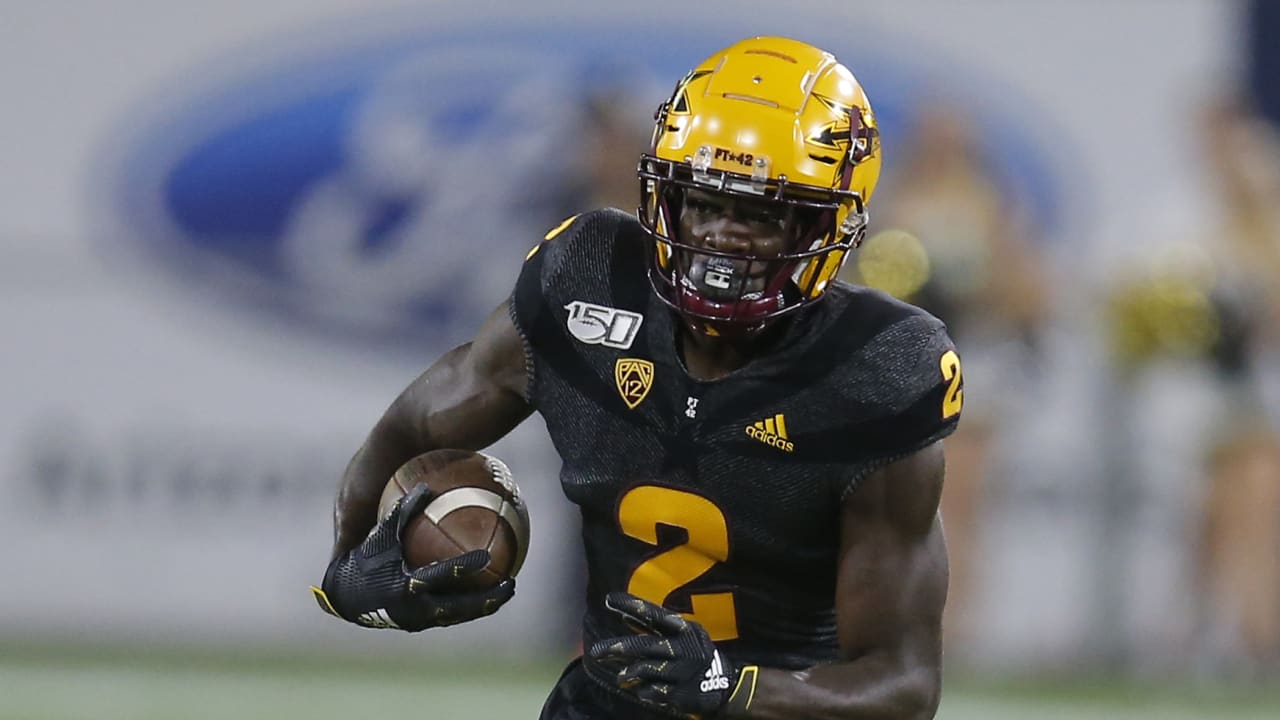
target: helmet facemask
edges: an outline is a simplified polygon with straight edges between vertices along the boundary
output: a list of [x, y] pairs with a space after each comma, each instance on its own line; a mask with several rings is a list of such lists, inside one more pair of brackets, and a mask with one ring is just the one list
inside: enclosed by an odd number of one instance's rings
[[[858, 193], [788, 184], [787, 179], [771, 180], [761, 174], [750, 175], [699, 168], [696, 156], [693, 163], [677, 163], [645, 154], [639, 168], [643, 196], [638, 218], [655, 243], [649, 275], [657, 296], [703, 330], [718, 334], [754, 334], [776, 319], [820, 298], [847, 254], [862, 239], [867, 217]], [[700, 196], [712, 198], [713, 210], [746, 206], [748, 213], [766, 213], [779, 223], [782, 245], [776, 253], [754, 254], [749, 250], [716, 248], [684, 234], [681, 221], [685, 211], [697, 211]]]

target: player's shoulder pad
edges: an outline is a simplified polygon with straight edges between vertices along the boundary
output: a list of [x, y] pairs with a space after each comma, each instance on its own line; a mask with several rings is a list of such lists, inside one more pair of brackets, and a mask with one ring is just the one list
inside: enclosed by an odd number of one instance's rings
[[[840, 371], [850, 376], [843, 385], [855, 395], [847, 399], [863, 408], [867, 422], [859, 429], [860, 440], [890, 455], [907, 453], [950, 434], [958, 421], [963, 401], [963, 380], [958, 352], [943, 323], [924, 310], [875, 291], [859, 288], [850, 292], [836, 329], [846, 331], [841, 340], [849, 344], [843, 350], [848, 353]], [[850, 335], [861, 336], [850, 341]]]
[[547, 286], [557, 274], [566, 270], [571, 259], [591, 262], [586, 254], [602, 255], [607, 258], [611, 250], [609, 246], [614, 240], [631, 237], [635, 233], [619, 233], [619, 229], [628, 225], [638, 225], [633, 216], [614, 208], [604, 208], [571, 216], [549, 230], [540, 242], [531, 249], [526, 256], [522, 276], [532, 270], [536, 270], [540, 285]]
[[634, 301], [635, 296], [647, 298], [648, 287], [644, 272], [647, 257], [643, 231], [633, 215], [611, 208], [607, 208], [576, 215], [551, 228], [542, 241], [528, 253], [511, 298], [513, 318], [520, 330], [530, 337], [536, 327], [549, 326], [549, 313], [574, 300], [618, 307], [619, 294]]

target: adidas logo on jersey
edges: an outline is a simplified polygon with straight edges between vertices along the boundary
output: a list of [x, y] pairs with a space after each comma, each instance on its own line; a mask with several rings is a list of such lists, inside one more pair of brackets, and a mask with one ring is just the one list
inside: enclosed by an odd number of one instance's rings
[[392, 628], [399, 629], [399, 625], [390, 618], [385, 609], [379, 609], [375, 611], [362, 613], [357, 617], [356, 621], [361, 625], [372, 628], [383, 629]]
[[701, 682], [700, 687], [701, 691], [705, 693], [721, 690], [727, 690], [729, 687], [729, 680], [723, 671], [723, 665], [720, 654], [717, 649], [714, 653], [712, 661], [704, 676], [705, 679]]
[[746, 434], [754, 439], [778, 449], [787, 452], [794, 452], [794, 445], [788, 438], [784, 415], [780, 413], [771, 418], [757, 422], [745, 428]]

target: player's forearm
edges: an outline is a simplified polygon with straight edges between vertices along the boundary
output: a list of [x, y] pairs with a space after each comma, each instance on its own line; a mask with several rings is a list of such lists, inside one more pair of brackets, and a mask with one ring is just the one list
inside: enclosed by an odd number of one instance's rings
[[432, 448], [423, 448], [406, 435], [381, 425], [374, 430], [364, 444], [355, 454], [345, 470], [335, 501], [334, 514], [335, 542], [333, 552], [335, 557], [360, 543], [377, 521], [377, 507], [386, 483], [400, 466], [417, 454]]
[[931, 720], [935, 715], [940, 698], [941, 677], [939, 668], [924, 666], [905, 668], [899, 663], [872, 656], [857, 660], [820, 666], [796, 672], [773, 669], [761, 669], [754, 697], [745, 717], [762, 720], [787, 720], [797, 718], [825, 718], [845, 720]]

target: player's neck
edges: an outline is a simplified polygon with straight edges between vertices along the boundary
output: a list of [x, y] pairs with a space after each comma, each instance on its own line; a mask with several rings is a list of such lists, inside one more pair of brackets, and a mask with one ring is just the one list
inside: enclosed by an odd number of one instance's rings
[[783, 334], [785, 321], [775, 323], [758, 334], [742, 337], [711, 336], [682, 323], [677, 344], [686, 370], [691, 377], [700, 381], [711, 381], [718, 380], [745, 366], [754, 359], [771, 351]]

